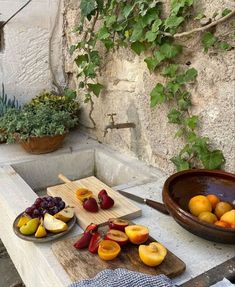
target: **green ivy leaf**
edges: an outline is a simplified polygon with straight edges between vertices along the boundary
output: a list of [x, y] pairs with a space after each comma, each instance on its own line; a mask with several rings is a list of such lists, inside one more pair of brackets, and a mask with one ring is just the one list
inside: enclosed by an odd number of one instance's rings
[[69, 49], [69, 52], [71, 56], [77, 48], [77, 45], [71, 45]]
[[222, 17], [224, 17], [233, 11], [227, 8], [225, 8], [222, 12]]
[[174, 81], [171, 81], [167, 83], [166, 87], [167, 91], [168, 91], [174, 94], [174, 95], [178, 92], [180, 88], [180, 84]]
[[136, 54], [140, 55], [142, 52], [146, 50], [145, 45], [142, 43], [138, 41], [136, 42], [135, 42], [131, 44], [131, 48]]
[[85, 76], [90, 78], [94, 78], [96, 77], [96, 73], [95, 70], [97, 66], [93, 63], [89, 63], [84, 69], [83, 71]]
[[198, 75], [198, 73], [196, 69], [194, 68], [190, 68], [192, 69], [188, 69], [185, 74], [184, 77], [184, 82], [191, 82], [195, 80]]
[[159, 50], [161, 54], [165, 56], [165, 58], [170, 59], [177, 56], [182, 50], [182, 46], [178, 45], [171, 44], [167, 43], [164, 43], [160, 48], [160, 50]]
[[105, 46], [107, 50], [109, 50], [113, 48], [114, 46], [114, 44], [112, 40], [110, 39], [103, 39], [102, 42]]
[[143, 17], [142, 17], [141, 21], [142, 20], [143, 27], [145, 27], [151, 24], [152, 24], [152, 23], [156, 18], [156, 10], [157, 9], [153, 8], [147, 11], [149, 12]]
[[75, 60], [75, 63], [78, 65], [76, 66], [81, 66], [84, 62], [88, 62], [88, 55], [86, 54], [84, 55], [78, 55]]
[[174, 108], [168, 113], [168, 115], [167, 116], [169, 121], [167, 122], [177, 124], [181, 124], [182, 121], [181, 116], [182, 116], [180, 111], [179, 111]]
[[89, 83], [88, 86], [89, 90], [94, 93], [98, 98], [100, 93], [104, 87], [103, 85], [99, 83], [93, 84]]
[[94, 50], [92, 51], [91, 51], [90, 55], [91, 61], [94, 65], [99, 66], [100, 64], [100, 56], [98, 51]]
[[103, 40], [109, 38], [110, 34], [107, 28], [108, 27], [103, 26], [103, 27], [99, 29], [98, 34], [97, 32], [98, 38], [99, 40]]
[[197, 14], [194, 18], [194, 20], [200, 20], [206, 17], [205, 14], [204, 14], [201, 12]]
[[190, 128], [192, 131], [197, 127], [198, 121], [198, 116], [191, 116], [191, 117], [186, 119], [185, 122], [186, 126]]
[[187, 111], [190, 106], [191, 106], [191, 102], [189, 98], [180, 98], [177, 103], [180, 110], [183, 111]]
[[173, 15], [169, 17], [165, 20], [164, 26], [165, 24], [165, 29], [178, 27], [184, 20], [184, 17], [179, 16], [181, 17], [179, 17], [175, 15]]
[[80, 6], [81, 12], [82, 15], [86, 17], [92, 13], [97, 7], [97, 2], [94, 0], [81, 0]]
[[110, 15], [112, 16], [107, 16], [105, 19], [105, 21], [106, 27], [110, 28], [116, 21], [117, 19], [118, 18], [114, 15]]
[[[161, 61], [159, 58], [155, 57], [156, 58], [149, 57], [147, 58], [145, 58], [144, 61], [146, 62], [147, 66], [151, 73], [152, 72], [154, 71], [156, 67]], [[165, 57], [162, 57], [162, 61], [164, 58]]]
[[200, 158], [203, 164], [204, 168], [209, 169], [220, 169], [221, 167], [225, 162], [224, 156], [220, 150], [215, 150], [213, 151], [208, 151], [208, 152], [201, 155]]
[[178, 65], [176, 64], [171, 64], [163, 68], [162, 73], [161, 71], [161, 75], [170, 77], [171, 78], [175, 77], [176, 75], [176, 73], [178, 69]]
[[162, 23], [162, 20], [159, 18], [157, 19], [153, 22], [151, 30], [152, 32], [156, 32], [160, 30], [159, 29]]
[[129, 4], [125, 5], [125, 7], [124, 7], [122, 12], [123, 16], [127, 19], [130, 14], [133, 10], [135, 6], [136, 5], [132, 5]]
[[138, 41], [142, 38], [143, 34], [143, 27], [141, 23], [139, 22], [138, 22], [134, 25], [132, 34], [130, 38], [130, 42], [134, 42]]
[[207, 52], [211, 46], [212, 47], [217, 41], [217, 37], [216, 37], [210, 32], [205, 32], [202, 37], [202, 42], [204, 49], [205, 52]]
[[145, 36], [145, 38], [147, 41], [148, 42], [154, 42], [157, 37], [158, 33], [150, 31], [148, 31]]
[[228, 51], [232, 49], [233, 47], [229, 44], [226, 42], [220, 41], [222, 42], [218, 42], [218, 48], [224, 51]]
[[183, 159], [179, 156], [174, 156], [176, 157], [171, 158], [171, 160], [174, 164], [176, 167], [177, 171], [181, 171], [186, 170], [190, 168], [190, 166], [189, 162], [185, 159]]
[[160, 104], [164, 102], [166, 98], [164, 92], [164, 86], [162, 84], [158, 83], [152, 91], [150, 95], [151, 97], [151, 107], [155, 107], [158, 104]]
[[189, 7], [193, 5], [194, 0], [171, 0], [171, 13], [175, 15], [176, 15], [185, 7]]

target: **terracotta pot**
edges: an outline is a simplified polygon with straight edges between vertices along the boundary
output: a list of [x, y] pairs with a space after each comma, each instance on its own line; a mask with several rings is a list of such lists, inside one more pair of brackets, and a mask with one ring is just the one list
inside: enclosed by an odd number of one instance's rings
[[63, 141], [67, 134], [68, 133], [61, 135], [48, 136], [38, 137], [31, 137], [26, 140], [18, 140], [21, 145], [28, 153], [35, 154], [43, 154], [52, 152], [58, 149], [61, 145]]
[[189, 170], [176, 173], [169, 177], [166, 181], [163, 188], [163, 200], [167, 209], [174, 219], [183, 227], [192, 233], [208, 240], [218, 242], [231, 244], [235, 244], [235, 228], [225, 228], [214, 225], [198, 219], [198, 218], [190, 213], [188, 207], [189, 200], [196, 195], [201, 195], [214, 194], [218, 196], [221, 201], [225, 201], [233, 203], [235, 199], [235, 174], [220, 171], [204, 170]]

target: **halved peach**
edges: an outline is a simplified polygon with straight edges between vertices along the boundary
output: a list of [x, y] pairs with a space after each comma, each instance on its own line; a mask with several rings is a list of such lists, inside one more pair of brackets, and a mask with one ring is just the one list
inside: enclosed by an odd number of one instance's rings
[[156, 242], [152, 242], [148, 245], [140, 245], [139, 248], [139, 255], [142, 262], [148, 266], [152, 266], [153, 267], [158, 265], [162, 263], [167, 254], [167, 249], [161, 244]]
[[110, 229], [114, 229], [122, 231], [125, 231], [125, 226], [126, 228], [129, 224], [130, 223], [126, 220], [121, 219], [117, 218], [110, 218], [108, 222], [109, 226]]
[[123, 231], [112, 229], [111, 229], [106, 233], [105, 238], [107, 240], [112, 240], [116, 242], [121, 246], [127, 243], [128, 241], [128, 237]]
[[130, 225], [125, 228], [125, 232], [131, 242], [135, 244], [141, 244], [147, 241], [149, 237], [149, 230], [146, 226], [140, 225]]
[[117, 257], [121, 250], [120, 245], [117, 243], [111, 240], [102, 240], [99, 244], [98, 250], [98, 254], [101, 259], [107, 261], [111, 260]]
[[79, 200], [84, 201], [84, 200], [89, 198], [93, 196], [93, 193], [89, 190], [85, 188], [80, 188], [76, 190], [76, 195]]

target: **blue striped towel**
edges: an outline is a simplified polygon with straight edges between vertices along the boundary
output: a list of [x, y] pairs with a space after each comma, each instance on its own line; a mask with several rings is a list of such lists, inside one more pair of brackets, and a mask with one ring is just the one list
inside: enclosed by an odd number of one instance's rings
[[138, 272], [131, 271], [121, 268], [119, 268], [114, 270], [106, 269], [98, 273], [94, 278], [90, 279], [83, 280], [79, 282], [75, 282], [68, 287], [177, 287], [173, 285], [170, 279], [164, 275], [150, 275]]

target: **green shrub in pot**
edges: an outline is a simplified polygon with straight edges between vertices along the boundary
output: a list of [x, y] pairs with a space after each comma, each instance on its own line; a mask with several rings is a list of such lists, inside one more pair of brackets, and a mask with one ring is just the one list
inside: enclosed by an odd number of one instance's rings
[[8, 142], [20, 141], [26, 141], [32, 138], [52, 137], [58, 135], [64, 135], [72, 128], [77, 125], [77, 119], [73, 118], [69, 112], [52, 109], [49, 104], [40, 104], [35, 107], [31, 107], [27, 106], [19, 110], [13, 108], [8, 110], [2, 118], [0, 122], [0, 128], [6, 131], [8, 138]]

